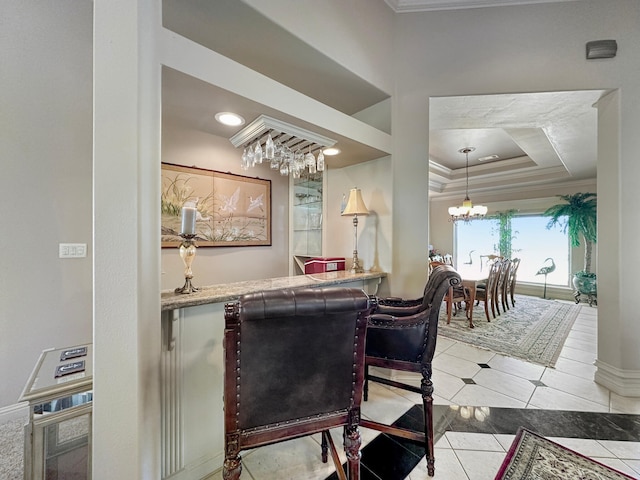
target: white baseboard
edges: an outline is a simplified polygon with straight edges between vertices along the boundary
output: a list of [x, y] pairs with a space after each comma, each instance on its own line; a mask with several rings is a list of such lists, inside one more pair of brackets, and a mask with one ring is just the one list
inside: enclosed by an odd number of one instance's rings
[[623, 370], [605, 363], [600, 360], [596, 359], [595, 364], [597, 368], [594, 378], [597, 383], [607, 388], [618, 395], [625, 397], [640, 397], [640, 370]]
[[210, 478], [212, 474], [222, 469], [223, 462], [224, 460], [222, 451], [220, 453], [205, 456], [187, 465], [179, 471], [163, 480], [201, 480]]

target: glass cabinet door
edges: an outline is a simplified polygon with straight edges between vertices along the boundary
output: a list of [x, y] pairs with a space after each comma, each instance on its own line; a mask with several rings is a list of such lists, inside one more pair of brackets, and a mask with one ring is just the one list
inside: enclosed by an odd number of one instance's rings
[[319, 172], [312, 174], [306, 172], [296, 179], [292, 178], [291, 217], [290, 221], [291, 225], [290, 249], [294, 262], [294, 268], [292, 273], [304, 273], [304, 259], [322, 256], [323, 246], [323, 173]]

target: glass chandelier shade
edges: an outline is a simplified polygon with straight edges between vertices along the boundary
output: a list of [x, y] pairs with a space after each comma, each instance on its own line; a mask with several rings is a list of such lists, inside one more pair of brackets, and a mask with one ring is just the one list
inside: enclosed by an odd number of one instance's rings
[[458, 151], [466, 155], [466, 183], [465, 198], [461, 206], [455, 206], [449, 207], [448, 212], [450, 216], [450, 220], [455, 223], [460, 220], [468, 222], [474, 219], [482, 218], [487, 214], [488, 208], [482, 205], [473, 205], [470, 199], [468, 192], [469, 175], [468, 173], [469, 161], [468, 154], [476, 149], [473, 147], [466, 147]]

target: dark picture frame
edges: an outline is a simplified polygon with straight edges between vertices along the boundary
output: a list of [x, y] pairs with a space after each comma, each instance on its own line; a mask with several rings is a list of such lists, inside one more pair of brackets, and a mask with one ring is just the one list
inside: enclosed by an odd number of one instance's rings
[[271, 246], [271, 180], [250, 177], [200, 168], [161, 163], [162, 184], [161, 189], [161, 247], [178, 247], [182, 241], [180, 235], [182, 215], [182, 207], [188, 202], [195, 202], [197, 211], [195, 241], [198, 247]]

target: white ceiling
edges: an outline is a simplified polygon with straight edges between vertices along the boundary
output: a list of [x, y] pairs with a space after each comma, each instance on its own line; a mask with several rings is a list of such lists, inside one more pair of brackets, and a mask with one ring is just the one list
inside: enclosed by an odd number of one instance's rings
[[[598, 91], [555, 92], [434, 98], [430, 99], [430, 189], [433, 196], [455, 195], [465, 188], [465, 156], [458, 151], [469, 145], [477, 149], [469, 155], [470, 191], [480, 191], [505, 185], [545, 183], [592, 178], [596, 176], [596, 112], [592, 105], [606, 92]], [[239, 0], [184, 0], [180, 2], [163, 0], [163, 22], [166, 27], [338, 110], [350, 115], [386, 99], [387, 95], [278, 26]], [[292, 118], [178, 72], [166, 68], [163, 74], [163, 122], [182, 126], [229, 138], [239, 130], [219, 125], [212, 116], [219, 111], [234, 111], [244, 116], [248, 123], [262, 113], [338, 140], [342, 154], [332, 160], [332, 166], [338, 167], [382, 157], [385, 153]], [[384, 0], [396, 11], [444, 9], [545, 2], [550, 0]], [[498, 159], [479, 162], [478, 158], [497, 155]], [[240, 36], [232, 34], [239, 29], [244, 33]]]

